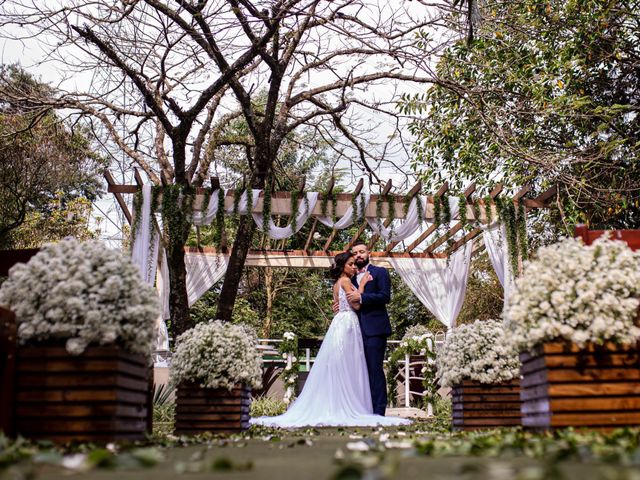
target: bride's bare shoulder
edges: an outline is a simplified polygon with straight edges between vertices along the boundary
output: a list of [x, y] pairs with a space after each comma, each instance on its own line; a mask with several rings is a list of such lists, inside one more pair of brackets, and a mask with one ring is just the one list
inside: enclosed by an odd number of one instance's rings
[[344, 292], [349, 292], [353, 290], [353, 286], [350, 280], [346, 277], [341, 277], [339, 281], [341, 288], [346, 291]]

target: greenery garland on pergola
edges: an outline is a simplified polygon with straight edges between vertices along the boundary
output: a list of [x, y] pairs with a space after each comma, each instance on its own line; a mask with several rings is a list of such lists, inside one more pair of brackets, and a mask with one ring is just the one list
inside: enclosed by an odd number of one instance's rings
[[[524, 187], [510, 197], [503, 196], [503, 187], [499, 184], [483, 197], [477, 197], [475, 184], [469, 185], [459, 197], [460, 210], [456, 222], [452, 222], [448, 199], [449, 188], [446, 183], [433, 194], [427, 196], [425, 210], [419, 212], [420, 221], [431, 224], [411, 242], [384, 242], [381, 249], [379, 235], [374, 233], [368, 239], [371, 255], [379, 263], [390, 257], [413, 258], [446, 258], [482, 233], [481, 224], [488, 224], [498, 220], [505, 225], [511, 262], [514, 269], [519, 269], [528, 249], [525, 225], [526, 213], [533, 209], [546, 208], [557, 192], [554, 187], [533, 198], [529, 198], [530, 187]], [[310, 216], [325, 216], [337, 219], [353, 206], [356, 218], [353, 228], [355, 232], [341, 250], [348, 249], [357, 240], [363, 238], [367, 225], [364, 217], [377, 218], [380, 225], [389, 227], [393, 221], [406, 218], [409, 204], [414, 197], [421, 194], [422, 186], [419, 181], [406, 195], [391, 193], [392, 181], [388, 181], [378, 194], [371, 194], [367, 205], [360, 209], [359, 204], [364, 184], [362, 179], [351, 193], [335, 192], [333, 179], [326, 190], [322, 192]], [[214, 245], [202, 245], [197, 226], [197, 246], [185, 248], [191, 252], [234, 254], [229, 252], [224, 210], [232, 211], [232, 216], [238, 216], [238, 203], [244, 188], [240, 185], [233, 189], [222, 189], [217, 178], [211, 178], [211, 188], [180, 189], [173, 186], [152, 186], [152, 216], [160, 210], [165, 219], [177, 210], [183, 218], [192, 212], [202, 211], [209, 203], [214, 192], [218, 192], [218, 210], [212, 225], [215, 230]], [[325, 268], [337, 251], [332, 248], [338, 230], [333, 229], [319, 249], [314, 238], [318, 220], [314, 217], [302, 249], [287, 249], [288, 239], [270, 242], [263, 235], [260, 249], [250, 249], [241, 266], [281, 266], [305, 268]], [[295, 224], [295, 218], [304, 200], [304, 179], [295, 191], [272, 191], [268, 188], [261, 192], [251, 213], [262, 215], [265, 226], [272, 215], [286, 220], [287, 224]], [[136, 185], [117, 185], [109, 172], [105, 171], [109, 192], [113, 193], [129, 224], [135, 221], [135, 209], [140, 209], [143, 180], [136, 169], [135, 173]], [[124, 194], [134, 194], [134, 212], [130, 212]], [[169, 222], [165, 221], [164, 230]]]

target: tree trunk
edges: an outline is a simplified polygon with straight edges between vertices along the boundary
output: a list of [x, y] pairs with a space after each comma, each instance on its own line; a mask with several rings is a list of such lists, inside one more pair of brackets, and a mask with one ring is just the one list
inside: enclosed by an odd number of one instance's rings
[[255, 227], [253, 220], [249, 215], [242, 215], [240, 218], [238, 229], [231, 253], [218, 303], [216, 318], [225, 321], [231, 321], [233, 309], [246, 259], [251, 243]]
[[[255, 228], [255, 224], [250, 214], [240, 216], [239, 224], [226, 272], [221, 292], [219, 297], [216, 318], [225, 321], [231, 321], [233, 309], [243, 271]], [[264, 188], [265, 182], [273, 164], [273, 159], [270, 159], [267, 153], [268, 149], [263, 146], [256, 149], [257, 154], [255, 159], [256, 173], [253, 181], [249, 188]]]
[[172, 248], [166, 250], [170, 284], [169, 302], [169, 306], [171, 322], [171, 330], [175, 339], [182, 333], [192, 327], [189, 310], [186, 282], [186, 275], [184, 243], [180, 249], [177, 244]]

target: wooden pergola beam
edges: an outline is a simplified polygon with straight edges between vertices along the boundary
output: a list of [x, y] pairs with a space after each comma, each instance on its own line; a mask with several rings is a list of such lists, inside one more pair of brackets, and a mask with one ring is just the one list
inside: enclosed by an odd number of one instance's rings
[[[482, 233], [482, 229], [477, 227], [469, 232], [463, 237], [457, 241], [450, 247], [445, 251], [446, 255], [449, 255], [453, 253], [463, 246], [466, 243], [476, 237]], [[500, 194], [504, 188], [502, 184], [498, 184], [489, 194], [492, 199], [496, 198]], [[484, 208], [482, 211], [482, 215], [484, 215]], [[485, 217], [485, 223], [487, 220]]]
[[141, 175], [140, 176], [139, 169], [136, 167], [134, 167], [134, 178], [138, 186], [141, 187], [143, 186], [144, 182]]
[[[333, 229], [325, 244], [323, 248], [323, 251], [327, 252], [330, 245], [335, 237], [337, 233], [337, 229]], [[364, 180], [361, 178], [356, 186], [352, 195], [356, 196], [360, 194], [363, 188], [364, 184]], [[349, 200], [351, 200], [351, 195], [349, 195]]]
[[[425, 252], [434, 252], [436, 248], [437, 248], [462, 229], [463, 226], [461, 222], [457, 222], [455, 225], [447, 230], [444, 235], [435, 241], [425, 249]], [[475, 182], [467, 187], [463, 194], [465, 199], [464, 205], [459, 205], [459, 210], [463, 208], [466, 210], [468, 206], [469, 200], [470, 198], [476, 190], [476, 186]], [[460, 214], [457, 215], [460, 217]]]
[[[133, 224], [132, 223], [132, 215], [128, 208], [127, 204], [122, 195], [122, 193], [113, 192], [114, 196], [122, 211], [129, 225]], [[111, 174], [108, 169], [104, 169], [103, 175], [108, 185], [108, 191], [111, 192], [111, 187], [117, 187]], [[135, 193], [136, 189], [133, 193]]]
[[531, 190], [531, 186], [527, 185], [519, 190], [513, 197], [513, 202], [518, 202]]
[[[406, 251], [411, 252], [435, 231], [437, 227], [434, 223], [426, 229], [420, 236], [407, 247]], [[440, 197], [448, 191], [449, 187], [448, 182], [445, 182], [436, 193], [433, 197]]]
[[[249, 250], [247, 257], [245, 266], [268, 267], [318, 268], [326, 268], [330, 267], [333, 257], [343, 251], [316, 251], [306, 252], [303, 250], [291, 250], [287, 251], [277, 250]], [[441, 258], [447, 258], [442, 254], [434, 254], [434, 255], [422, 253], [414, 254], [400, 253], [396, 252], [389, 254], [382, 252], [370, 252], [370, 256], [376, 265], [391, 268], [392, 266], [388, 260], [392, 258], [410, 258], [423, 259], [428, 258], [432, 259]], [[185, 247], [186, 252], [206, 255], [208, 254], [213, 255], [221, 253], [212, 247], [194, 248], [196, 247]]]
[[[384, 251], [370, 253], [373, 257], [430, 258], [444, 258], [457, 250], [463, 245], [482, 233], [481, 228], [475, 228], [456, 241], [443, 253], [435, 253], [438, 248], [462, 229], [460, 221], [421, 253], [410, 253], [436, 230], [437, 226], [433, 224], [405, 249], [405, 253], [391, 252], [400, 242], [391, 242]], [[420, 181], [405, 195], [391, 194], [392, 182], [390, 179], [378, 195], [369, 195], [370, 201], [365, 207], [365, 214], [369, 219], [377, 215], [377, 203], [382, 197], [385, 228], [390, 224], [389, 197], [394, 197], [395, 211], [393, 217], [399, 219], [405, 218], [405, 201], [419, 194], [423, 187]], [[270, 257], [283, 255], [319, 258], [332, 256], [339, 252], [330, 252], [329, 248], [338, 231], [333, 229], [322, 250], [316, 251], [311, 250], [318, 220], [315, 218], [302, 250], [284, 251], [286, 243], [282, 242], [282, 250], [260, 250], [255, 254]], [[137, 192], [145, 182], [136, 167], [133, 171], [136, 185], [116, 185], [108, 169], [103, 172], [108, 185], [108, 191], [113, 193], [128, 222], [132, 224], [132, 216], [122, 194]], [[550, 199], [557, 195], [557, 186], [553, 186], [534, 199], [523, 198], [532, 189], [528, 186], [522, 188], [513, 196], [512, 201], [522, 203], [527, 210], [537, 208], [547, 208]], [[291, 215], [291, 192], [281, 191], [272, 193], [272, 215]], [[336, 194], [337, 201], [336, 216], [344, 215], [351, 206], [353, 197], [360, 195], [365, 183], [361, 178], [353, 192]], [[427, 204], [425, 210], [425, 218], [428, 222], [434, 218], [434, 198], [442, 196], [450, 189], [446, 181], [432, 197], [427, 197]], [[205, 194], [220, 187], [218, 177], [211, 177], [211, 189], [200, 187], [196, 188], [195, 210], [206, 208], [202, 205]], [[467, 202], [459, 207], [467, 209], [467, 218], [476, 218], [471, 197], [477, 188], [473, 183], [463, 192]], [[479, 222], [487, 223], [485, 212], [489, 207], [494, 213], [496, 208], [493, 201], [487, 206], [482, 198], [474, 201], [481, 207]], [[349, 250], [365, 231], [367, 224], [363, 223], [345, 248]], [[231, 208], [235, 193], [234, 190], [226, 190], [225, 195], [225, 208]], [[503, 186], [498, 184], [488, 195], [493, 199], [501, 193]], [[261, 192], [253, 213], [262, 212], [263, 201]], [[311, 214], [316, 217], [323, 212], [319, 201]], [[370, 241], [370, 251], [380, 237], [376, 233]], [[332, 193], [335, 186], [335, 181], [333, 177], [328, 187], [328, 193]], [[303, 190], [306, 179], [302, 177], [299, 189]], [[226, 245], [222, 245], [221, 251], [226, 252]], [[473, 252], [483, 248], [479, 246]], [[222, 244], [226, 244], [225, 237]], [[204, 250], [198, 246], [200, 252]]]
[[557, 185], [554, 185], [538, 196], [533, 199], [523, 199], [524, 204], [527, 209], [546, 208], [548, 207], [549, 201], [551, 199], [557, 195], [558, 189]]

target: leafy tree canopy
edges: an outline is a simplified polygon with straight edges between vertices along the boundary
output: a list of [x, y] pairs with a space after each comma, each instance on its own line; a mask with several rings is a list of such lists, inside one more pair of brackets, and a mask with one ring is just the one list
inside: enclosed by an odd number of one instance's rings
[[[60, 226], [59, 219], [55, 215], [68, 207], [70, 212], [77, 216], [79, 204], [72, 204], [79, 199], [94, 200], [100, 193], [99, 173], [104, 163], [92, 150], [89, 134], [80, 127], [68, 125], [54, 112], [33, 113], [30, 109], [28, 102], [10, 101], [2, 93], [12, 89], [18, 84], [46, 92], [50, 88], [39, 82], [16, 66], [0, 67], [0, 247], [7, 248], [23, 243], [24, 236], [15, 232], [27, 219], [31, 220], [31, 229], [35, 223], [42, 225], [48, 219]], [[76, 233], [73, 229], [63, 229], [65, 234]], [[43, 241], [55, 239], [45, 235]], [[54, 227], [48, 232], [53, 235]]]
[[[410, 126], [419, 139], [414, 148], [414, 167], [429, 184], [448, 180], [459, 187], [469, 179], [486, 186], [499, 181], [513, 188], [530, 183], [539, 191], [555, 183], [559, 184], [562, 213], [566, 227], [578, 222], [588, 222], [595, 227], [631, 228], [640, 226], [640, 67], [640, 23], [637, 0], [521, 0], [520, 1], [476, 2], [479, 16], [473, 41], [461, 40], [446, 50], [437, 67], [439, 82], [425, 94], [406, 96], [400, 101], [403, 111], [423, 115]], [[458, 14], [452, 15], [452, 28], [460, 24]]]

